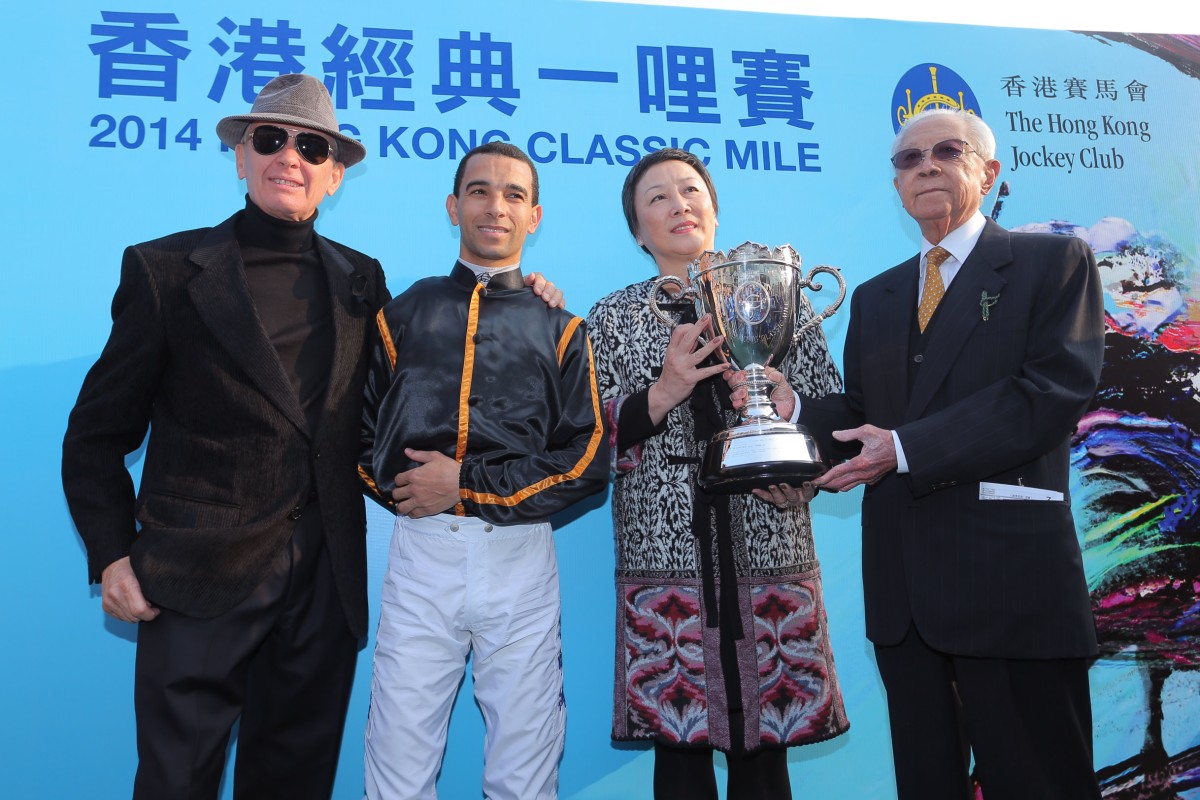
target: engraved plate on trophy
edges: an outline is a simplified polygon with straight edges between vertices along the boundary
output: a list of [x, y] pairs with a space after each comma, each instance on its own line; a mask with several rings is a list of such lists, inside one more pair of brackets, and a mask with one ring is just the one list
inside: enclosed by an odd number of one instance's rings
[[[724, 494], [741, 493], [785, 482], [796, 487], [826, 471], [814, 437], [802, 426], [785, 421], [777, 415], [769, 397], [772, 385], [765, 377], [765, 366], [777, 366], [804, 334], [834, 314], [845, 298], [846, 284], [838, 269], [821, 264], [802, 277], [800, 257], [790, 245], [773, 248], [747, 241], [729, 251], [709, 251], [688, 266], [689, 286], [673, 275], [656, 280], [649, 300], [654, 315], [668, 326], [676, 323], [657, 303], [658, 292], [670, 283], [677, 286], [684, 300], [695, 303], [697, 316], [707, 313], [712, 316], [714, 333], [725, 337], [720, 349], [723, 357], [746, 374], [747, 402], [740, 411], [738, 423], [716, 435], [708, 446], [697, 481], [707, 491]], [[822, 290], [813, 277], [822, 272], [832, 275], [840, 286], [837, 299], [823, 311], [798, 327], [798, 310], [808, 303], [801, 294], [802, 289]]]

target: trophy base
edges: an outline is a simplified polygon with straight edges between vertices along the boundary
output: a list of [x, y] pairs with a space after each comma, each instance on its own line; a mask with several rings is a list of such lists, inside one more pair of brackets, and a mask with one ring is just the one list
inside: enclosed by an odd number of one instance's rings
[[709, 444], [702, 462], [698, 482], [703, 489], [716, 494], [737, 494], [782, 483], [797, 486], [826, 472], [813, 437], [803, 426], [781, 421], [744, 423], [717, 434]]

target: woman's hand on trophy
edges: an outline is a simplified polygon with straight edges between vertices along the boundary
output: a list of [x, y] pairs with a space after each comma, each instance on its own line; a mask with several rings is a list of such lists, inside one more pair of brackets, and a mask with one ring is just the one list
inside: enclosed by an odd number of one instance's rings
[[[769, 400], [774, 404], [776, 412], [781, 419], [790, 420], [795, 411], [796, 395], [782, 372], [771, 367], [766, 367], [764, 371], [766, 379], [773, 385]], [[734, 409], [740, 411], [746, 404], [748, 397], [748, 392], [745, 386], [746, 372], [730, 370], [723, 376], [732, 389], [730, 397]]]
[[796, 508], [811, 501], [815, 495], [817, 490], [811, 482], [804, 482], [798, 489], [786, 484], [771, 485], [766, 489], [753, 489], [752, 493], [760, 499], [773, 504], [780, 509]]
[[[711, 316], [705, 313], [695, 324], [680, 324], [674, 328], [665, 355], [661, 374], [658, 381], [650, 387], [648, 399], [649, 413], [655, 425], [661, 423], [671, 409], [680, 404], [690, 396], [696, 384], [712, 376], [729, 370], [729, 364], [724, 362], [711, 366], [703, 366], [703, 362], [721, 345], [724, 337], [712, 335]], [[710, 337], [708, 342], [701, 345], [699, 341], [701, 336], [706, 334]]]

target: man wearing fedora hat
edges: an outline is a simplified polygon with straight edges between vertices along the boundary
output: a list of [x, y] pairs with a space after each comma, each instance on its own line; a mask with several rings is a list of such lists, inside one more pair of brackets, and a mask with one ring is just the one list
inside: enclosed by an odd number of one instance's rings
[[[102, 584], [103, 610], [120, 621], [139, 623], [134, 688], [139, 763], [134, 798], [217, 797], [231, 730], [240, 719], [234, 789], [236, 797], [328, 798], [331, 794], [357, 652], [367, 629], [365, 512], [356, 470], [365, 367], [365, 344], [376, 312], [389, 297], [379, 261], [315, 233], [316, 207], [339, 189], [346, 169], [364, 159], [365, 147], [340, 132], [329, 94], [318, 78], [296, 74], [273, 78], [256, 98], [250, 113], [226, 117], [216, 127], [221, 141], [234, 149], [238, 174], [248, 184], [246, 207], [215, 227], [186, 231], [125, 249], [108, 342], [85, 380], [64, 436], [62, 471], [68, 505], [87, 550], [90, 580]], [[140, 447], [150, 429], [137, 497], [124, 458]], [[550, 286], [542, 298], [555, 305], [562, 294]]]

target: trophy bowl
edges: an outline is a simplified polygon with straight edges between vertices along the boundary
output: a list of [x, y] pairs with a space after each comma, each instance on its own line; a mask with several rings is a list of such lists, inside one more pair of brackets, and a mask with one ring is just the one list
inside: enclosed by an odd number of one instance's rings
[[[657, 297], [670, 283], [679, 287], [674, 299], [695, 302], [697, 316], [707, 313], [712, 316], [714, 333], [725, 337], [720, 349], [721, 356], [746, 375], [747, 402], [739, 412], [739, 423], [717, 434], [709, 443], [701, 465], [698, 482], [705, 490], [719, 494], [741, 493], [782, 483], [797, 486], [823, 473], [826, 468], [813, 435], [803, 426], [780, 419], [769, 397], [772, 385], [765, 377], [765, 367], [777, 365], [806, 332], [834, 314], [845, 298], [846, 284], [838, 269], [821, 264], [802, 277], [800, 256], [789, 244], [774, 248], [747, 241], [729, 251], [707, 251], [688, 267], [689, 286], [675, 276], [665, 276], [655, 281], [650, 297], [651, 310], [663, 324], [674, 325], [674, 319], [659, 307]], [[799, 325], [798, 311], [809, 304], [800, 292], [806, 288], [820, 292], [822, 285], [813, 281], [818, 273], [831, 274], [839, 285], [839, 296], [828, 308]]]

